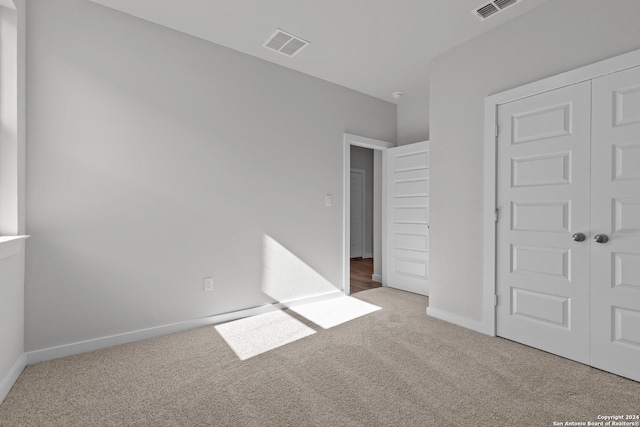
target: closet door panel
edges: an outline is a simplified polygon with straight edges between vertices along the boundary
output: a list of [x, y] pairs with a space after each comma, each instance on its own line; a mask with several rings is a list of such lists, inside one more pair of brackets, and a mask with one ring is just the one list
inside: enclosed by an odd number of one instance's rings
[[589, 233], [590, 86], [590, 81], [500, 105], [498, 112], [498, 206], [500, 213], [497, 228], [497, 332], [500, 336], [585, 363], [589, 363], [589, 269], [589, 241], [577, 241], [572, 238], [573, 233]]
[[592, 127], [592, 195], [591, 202], [593, 234], [607, 235], [609, 241], [600, 243], [592, 241], [591, 262], [591, 364], [596, 367], [640, 381], [640, 66], [593, 80]]

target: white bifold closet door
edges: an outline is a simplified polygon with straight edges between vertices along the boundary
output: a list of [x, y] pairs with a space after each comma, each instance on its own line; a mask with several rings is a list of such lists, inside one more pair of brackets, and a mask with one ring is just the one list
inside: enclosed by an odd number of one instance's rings
[[590, 220], [589, 206], [590, 116], [590, 101], [591, 83], [587, 82], [505, 104], [499, 108], [498, 168], [498, 205], [499, 209], [497, 257], [498, 302], [497, 317], [497, 333], [501, 336], [585, 363], [589, 362], [589, 241], [576, 242], [571, 235], [578, 232], [588, 233]]
[[640, 381], [640, 68], [635, 68], [504, 104], [499, 107], [498, 165], [497, 284], [497, 335], [635, 379]]
[[593, 80], [592, 153], [591, 174], [592, 178], [591, 199], [592, 232], [607, 235], [609, 239], [605, 244], [591, 243], [591, 365], [640, 381], [640, 66]]

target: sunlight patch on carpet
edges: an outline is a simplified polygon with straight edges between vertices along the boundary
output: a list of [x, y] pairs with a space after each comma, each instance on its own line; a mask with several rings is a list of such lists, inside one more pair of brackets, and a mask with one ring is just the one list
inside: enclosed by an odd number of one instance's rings
[[295, 306], [290, 309], [300, 315], [325, 329], [328, 329], [347, 322], [354, 319], [372, 313], [382, 308], [355, 298], [347, 296], [344, 296], [328, 300], [312, 303]]
[[258, 355], [308, 336], [313, 335], [315, 331], [282, 311], [275, 311], [214, 326], [217, 331], [241, 360], [245, 360]]

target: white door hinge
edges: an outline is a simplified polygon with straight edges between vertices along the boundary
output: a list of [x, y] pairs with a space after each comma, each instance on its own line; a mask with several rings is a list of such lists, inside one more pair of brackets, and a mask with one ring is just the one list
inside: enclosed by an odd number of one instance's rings
[[495, 129], [495, 133], [496, 139], [499, 135], [499, 126], [500, 125], [496, 124]]
[[497, 308], [498, 304], [498, 296], [496, 295], [494, 295], [494, 306], [496, 306]]
[[499, 216], [499, 209], [496, 208], [494, 211], [494, 222], [498, 222]]

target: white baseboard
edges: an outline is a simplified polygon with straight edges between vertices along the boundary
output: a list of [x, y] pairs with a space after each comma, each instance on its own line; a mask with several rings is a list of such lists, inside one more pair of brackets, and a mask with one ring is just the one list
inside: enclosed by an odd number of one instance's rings
[[377, 282], [382, 283], [382, 277], [381, 275], [373, 274], [372, 277], [372, 281], [376, 281]]
[[373, 258], [373, 253], [371, 252], [364, 252], [363, 256], [361, 257], [364, 259], [368, 259]]
[[485, 324], [482, 322], [435, 308], [431, 307], [427, 307], [426, 314], [432, 317], [469, 329], [485, 334], [492, 335], [492, 333], [488, 333]]
[[27, 355], [23, 353], [19, 358], [11, 369], [6, 376], [0, 383], [0, 403], [2, 403], [15, 383], [27, 364]]
[[342, 291], [335, 290], [329, 293], [261, 306], [243, 310], [216, 315], [204, 318], [181, 322], [104, 337], [73, 343], [27, 352], [26, 357], [28, 364], [32, 364], [106, 348], [192, 329], [199, 327], [222, 323], [230, 321], [309, 303], [330, 299], [344, 295]]

